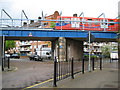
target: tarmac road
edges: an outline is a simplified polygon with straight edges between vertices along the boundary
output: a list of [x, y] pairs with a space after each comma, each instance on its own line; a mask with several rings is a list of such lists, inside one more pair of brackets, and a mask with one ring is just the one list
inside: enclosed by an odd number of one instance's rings
[[4, 72], [2, 74], [2, 88], [21, 88], [35, 84], [46, 80], [52, 78], [53, 74], [53, 61], [47, 61], [49, 60], [45, 61], [41, 62], [42, 61], [31, 61], [28, 59], [11, 59], [10, 62], [11, 66], [16, 68], [16, 69], [12, 71]]

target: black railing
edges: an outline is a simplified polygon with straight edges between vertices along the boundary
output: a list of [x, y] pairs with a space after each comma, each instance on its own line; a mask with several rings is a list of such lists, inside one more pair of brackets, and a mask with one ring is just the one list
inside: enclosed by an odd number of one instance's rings
[[100, 70], [102, 70], [102, 58], [100, 58]]
[[65, 61], [57, 61], [56, 57], [55, 56], [54, 65], [54, 77], [53, 86], [56, 87], [57, 86], [56, 82], [60, 80], [64, 79], [71, 76], [72, 79], [74, 79], [74, 75], [73, 70], [74, 72], [73, 63], [73, 58], [69, 60]]
[[82, 72], [84, 75], [84, 59], [83, 57], [82, 64]]
[[94, 59], [96, 58], [92, 58], [92, 69], [94, 72]]
[[[88, 63], [90, 62], [86, 61], [85, 61], [84, 57], [82, 61], [78, 60], [74, 60], [73, 58], [69, 60], [65, 61], [59, 61], [58, 59], [58, 62], [55, 56], [54, 65], [54, 77], [53, 86], [56, 87], [57, 87], [57, 81], [59, 81], [66, 78], [71, 76], [72, 79], [74, 79], [74, 75], [81, 72], [84, 74], [84, 71], [87, 70], [88, 70]], [[95, 64], [100, 67], [100, 70], [102, 70], [102, 58], [99, 58], [99, 60], [95, 60], [95, 58], [91, 58], [92, 62], [91, 64], [93, 65], [91, 66], [93, 71], [94, 71], [95, 68]], [[98, 63], [95, 63], [96, 62]]]

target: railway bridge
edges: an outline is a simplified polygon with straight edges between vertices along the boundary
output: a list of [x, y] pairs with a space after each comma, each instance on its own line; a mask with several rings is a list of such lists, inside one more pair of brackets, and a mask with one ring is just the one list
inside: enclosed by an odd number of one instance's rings
[[[4, 40], [29, 40], [27, 41], [32, 40], [49, 41], [53, 42], [52, 43], [52, 56], [56, 56], [60, 58], [58, 59], [64, 60], [68, 58], [74, 57], [76, 59], [82, 59], [83, 53], [83, 42], [87, 40], [88, 34], [90, 32], [86, 31], [64, 30], [53, 30], [41, 29], [43, 30], [39, 29], [23, 29], [15, 28], [11, 29], [7, 28], [4, 28], [0, 30], [0, 42], [3, 42], [1, 43], [0, 44], [0, 56], [3, 56], [3, 48], [4, 48], [3, 46]], [[115, 42], [117, 38], [117, 33], [113, 32], [107, 32], [95, 31], [91, 31], [91, 33], [94, 37], [95, 38], [94, 41], [97, 42]]]

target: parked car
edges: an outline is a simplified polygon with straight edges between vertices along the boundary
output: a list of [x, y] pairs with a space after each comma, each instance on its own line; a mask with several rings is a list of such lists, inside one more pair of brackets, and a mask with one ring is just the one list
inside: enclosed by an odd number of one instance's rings
[[21, 57], [17, 54], [13, 54], [12, 53], [11, 58], [15, 58], [19, 59]]
[[35, 55], [34, 58], [35, 61], [42, 61], [43, 60], [39, 55]]
[[30, 60], [41, 61], [44, 59], [42, 58], [38, 55], [30, 55], [29, 58]]
[[5, 54], [5, 57], [10, 58], [11, 57], [10, 54]]
[[34, 60], [34, 56], [36, 55], [30, 55], [29, 58], [30, 60]]

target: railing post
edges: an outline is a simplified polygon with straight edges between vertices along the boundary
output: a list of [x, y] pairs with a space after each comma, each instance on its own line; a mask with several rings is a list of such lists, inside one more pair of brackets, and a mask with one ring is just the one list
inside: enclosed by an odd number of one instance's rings
[[100, 58], [100, 70], [102, 70], [102, 58]]
[[57, 77], [56, 76], [57, 70], [56, 72], [57, 68], [57, 60], [55, 56], [54, 63], [54, 78], [53, 83], [53, 87], [57, 87], [56, 83], [57, 81]]
[[92, 68], [94, 72], [94, 58], [92, 58]]
[[112, 59], [111, 57], [110, 60], [110, 64], [112, 60]]
[[71, 67], [71, 76], [73, 80], [74, 78], [74, 67], [73, 58], [72, 56]]
[[82, 64], [82, 72], [84, 75], [84, 59], [83, 57]]
[[2, 71], [4, 71], [4, 58], [2, 58]]
[[10, 67], [10, 58], [8, 56], [8, 70]]

